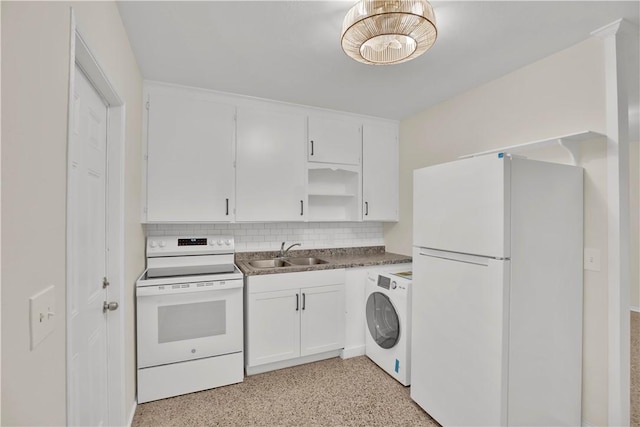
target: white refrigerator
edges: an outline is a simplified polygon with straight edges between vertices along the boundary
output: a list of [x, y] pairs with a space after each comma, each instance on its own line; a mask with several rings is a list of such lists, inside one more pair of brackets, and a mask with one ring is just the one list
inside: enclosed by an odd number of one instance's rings
[[583, 169], [578, 167], [537, 161], [495, 154], [455, 161], [414, 171], [412, 347], [411, 398], [442, 425], [528, 425], [581, 426], [583, 215]]

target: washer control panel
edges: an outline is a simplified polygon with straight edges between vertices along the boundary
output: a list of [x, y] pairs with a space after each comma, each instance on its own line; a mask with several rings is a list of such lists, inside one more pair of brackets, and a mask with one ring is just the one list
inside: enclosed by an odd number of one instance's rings
[[377, 286], [383, 288], [387, 290], [406, 290], [411, 283], [411, 272], [404, 272], [402, 273], [379, 274], [377, 277]]

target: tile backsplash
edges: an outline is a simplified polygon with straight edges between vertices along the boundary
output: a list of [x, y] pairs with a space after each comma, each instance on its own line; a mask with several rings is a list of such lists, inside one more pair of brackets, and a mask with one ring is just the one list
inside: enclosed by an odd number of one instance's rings
[[236, 252], [246, 251], [275, 250], [280, 249], [280, 245], [284, 241], [289, 245], [293, 243], [302, 243], [301, 249], [320, 248], [347, 247], [379, 246], [384, 245], [383, 232], [383, 223], [379, 222], [286, 222], [282, 223], [246, 223], [224, 224], [144, 224], [146, 236], [177, 235], [194, 235], [198, 234], [217, 235], [231, 235], [235, 236]]

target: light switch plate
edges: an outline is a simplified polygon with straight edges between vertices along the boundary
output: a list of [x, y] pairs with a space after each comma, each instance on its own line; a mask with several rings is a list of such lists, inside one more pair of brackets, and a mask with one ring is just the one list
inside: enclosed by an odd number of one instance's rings
[[31, 350], [35, 349], [38, 344], [49, 334], [54, 330], [55, 322], [55, 301], [54, 286], [50, 286], [37, 294], [29, 298], [30, 320], [30, 336]]
[[584, 269], [592, 271], [601, 271], [600, 252], [598, 249], [588, 248], [584, 248]]

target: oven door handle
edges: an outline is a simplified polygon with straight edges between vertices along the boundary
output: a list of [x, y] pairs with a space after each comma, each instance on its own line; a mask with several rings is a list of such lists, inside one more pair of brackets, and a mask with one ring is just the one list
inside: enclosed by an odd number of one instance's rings
[[152, 286], [136, 287], [136, 297], [169, 295], [204, 292], [214, 293], [217, 292], [221, 292], [229, 290], [241, 289], [243, 286], [243, 281], [241, 280], [233, 280], [225, 281], [224, 285], [213, 282], [213, 285], [206, 285], [198, 287], [192, 286], [187, 288], [179, 287], [173, 288], [174, 285]]

